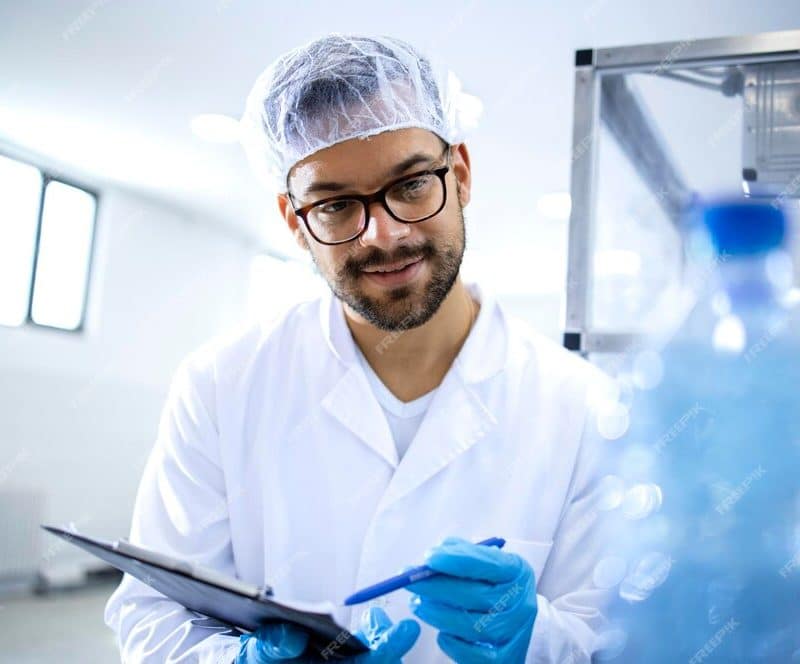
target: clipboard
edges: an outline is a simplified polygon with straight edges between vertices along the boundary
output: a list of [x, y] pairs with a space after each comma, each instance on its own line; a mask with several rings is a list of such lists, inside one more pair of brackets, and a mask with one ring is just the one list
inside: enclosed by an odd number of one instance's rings
[[337, 624], [330, 613], [301, 608], [301, 603], [281, 602], [272, 597], [272, 589], [268, 586], [258, 586], [225, 575], [213, 570], [148, 549], [134, 545], [123, 539], [112, 542], [104, 541], [52, 526], [42, 525], [43, 529], [92, 554], [118, 569], [136, 578], [186, 608], [246, 632], [252, 632], [265, 623], [276, 621], [294, 623], [309, 633], [309, 648], [327, 659], [335, 660], [353, 656], [368, 650], [366, 645], [344, 628]]

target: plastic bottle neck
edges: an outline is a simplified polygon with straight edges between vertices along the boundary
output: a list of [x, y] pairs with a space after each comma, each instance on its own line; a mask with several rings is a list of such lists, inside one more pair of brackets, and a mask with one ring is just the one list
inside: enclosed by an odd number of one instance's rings
[[734, 309], [745, 309], [770, 307], [781, 302], [787, 295], [791, 285], [791, 281], [779, 279], [771, 265], [776, 264], [776, 253], [747, 256], [733, 256], [719, 266], [716, 279], [716, 290], [726, 293]]

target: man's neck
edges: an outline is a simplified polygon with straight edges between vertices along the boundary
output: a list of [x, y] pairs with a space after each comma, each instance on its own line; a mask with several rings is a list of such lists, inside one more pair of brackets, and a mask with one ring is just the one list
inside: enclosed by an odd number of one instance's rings
[[400, 332], [394, 332], [382, 330], [369, 323], [344, 304], [345, 318], [354, 339], [372, 368], [392, 393], [403, 401], [410, 401], [425, 394], [439, 385], [461, 348], [477, 315], [479, 305], [473, 299], [459, 277], [433, 317], [424, 324], [416, 328]]

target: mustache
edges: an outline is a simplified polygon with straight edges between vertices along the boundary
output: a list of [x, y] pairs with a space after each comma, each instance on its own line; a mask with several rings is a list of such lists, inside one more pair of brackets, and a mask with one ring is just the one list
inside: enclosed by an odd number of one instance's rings
[[412, 258], [432, 258], [436, 253], [434, 245], [429, 241], [417, 247], [402, 246], [389, 253], [373, 247], [366, 256], [359, 258], [348, 258], [341, 271], [347, 276], [356, 277], [365, 269], [379, 267]]

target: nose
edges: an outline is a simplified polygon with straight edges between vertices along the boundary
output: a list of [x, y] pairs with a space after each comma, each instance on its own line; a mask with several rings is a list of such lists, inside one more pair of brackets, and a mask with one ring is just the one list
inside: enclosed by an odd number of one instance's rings
[[375, 246], [386, 251], [393, 249], [399, 241], [411, 234], [411, 225], [398, 221], [392, 217], [381, 203], [376, 201], [370, 205], [368, 211], [369, 217], [366, 230], [359, 238], [359, 242], [365, 246]]

